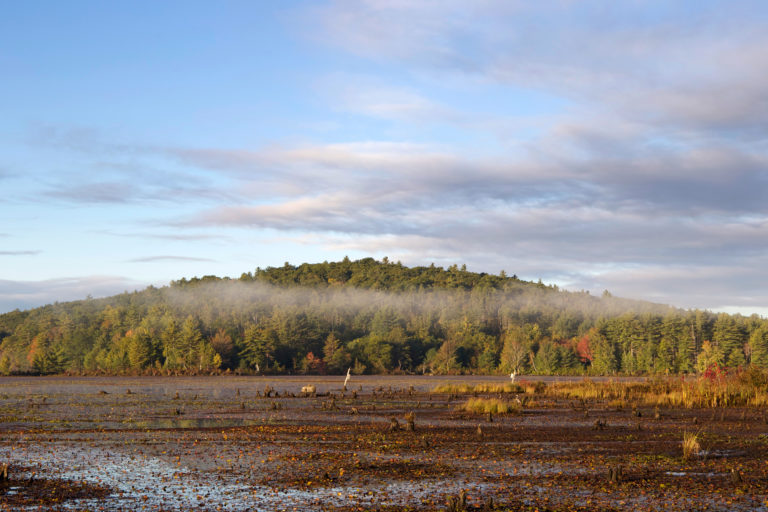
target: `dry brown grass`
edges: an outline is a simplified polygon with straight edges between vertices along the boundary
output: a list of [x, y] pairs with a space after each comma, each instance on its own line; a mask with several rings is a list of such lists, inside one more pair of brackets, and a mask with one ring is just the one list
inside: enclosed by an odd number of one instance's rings
[[701, 377], [696, 379], [670, 378], [656, 378], [641, 382], [621, 382], [614, 380], [603, 382], [596, 382], [586, 379], [579, 382], [554, 383], [546, 388], [546, 394], [553, 396], [584, 400], [606, 401], [610, 403], [634, 404], [643, 406], [658, 407], [707, 408], [735, 406], [744, 406], [761, 407], [768, 405], [768, 386], [760, 377], [762, 370], [750, 370], [719, 379], [714, 380]]
[[683, 437], [682, 445], [683, 455], [683, 459], [688, 460], [696, 456], [701, 450], [701, 446], [699, 440], [700, 436], [700, 432], [694, 433], [688, 432], [684, 432]]
[[519, 401], [515, 400], [510, 401], [496, 398], [472, 398], [462, 405], [460, 409], [470, 412], [488, 414], [486, 413], [497, 414], [518, 414], [522, 412], [522, 405]]
[[520, 385], [512, 383], [507, 383], [503, 384], [479, 384], [475, 385], [465, 384], [446, 384], [437, 386], [431, 391], [434, 393], [467, 394], [481, 393], [486, 394], [511, 393], [523, 393], [524, 389]]
[[703, 377], [693, 378], [672, 377], [662, 378], [658, 377], [638, 382], [623, 382], [615, 379], [599, 382], [590, 379], [574, 382], [559, 382], [547, 384], [540, 382], [526, 382], [498, 384], [452, 384], [440, 385], [433, 389], [433, 393], [468, 394], [486, 394], [521, 393], [587, 401], [603, 401], [614, 407], [626, 407], [631, 404], [635, 406], [653, 407], [709, 408], [734, 406], [741, 407], [768, 407], [768, 372], [755, 367], [720, 378], [712, 379]]

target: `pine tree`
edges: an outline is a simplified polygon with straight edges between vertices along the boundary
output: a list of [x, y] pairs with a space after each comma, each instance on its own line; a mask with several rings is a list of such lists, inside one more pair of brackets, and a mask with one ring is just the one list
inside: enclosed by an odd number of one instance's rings
[[326, 339], [323, 350], [324, 360], [327, 366], [328, 371], [333, 374], [345, 373], [350, 366], [351, 358], [348, 352], [334, 333], [330, 333]]
[[185, 369], [197, 368], [199, 357], [198, 350], [204, 340], [200, 329], [198, 320], [189, 314], [182, 325], [179, 335], [179, 345], [182, 355], [183, 365]]
[[768, 368], [768, 321], [763, 321], [752, 333], [749, 341], [751, 352], [751, 363], [762, 368]]
[[663, 319], [660, 330], [660, 340], [657, 354], [658, 362], [658, 369], [663, 372], [690, 371], [693, 369], [690, 346], [691, 342], [690, 334], [683, 319], [679, 315], [668, 314]]
[[203, 339], [199, 344], [196, 351], [198, 362], [198, 371], [209, 371], [218, 369], [222, 363], [222, 358], [216, 351], [211, 343]]
[[498, 355], [494, 349], [490, 346], [486, 346], [485, 348], [478, 358], [478, 371], [489, 374], [493, 373], [495, 371], [498, 364]]
[[145, 329], [139, 328], [132, 333], [128, 346], [128, 357], [131, 368], [139, 371], [153, 364], [153, 348], [151, 343], [151, 339], [148, 332]]
[[248, 324], [245, 330], [240, 353], [241, 361], [249, 368], [254, 369], [258, 366], [262, 371], [266, 370], [272, 365], [277, 344], [277, 334], [274, 330], [267, 328], [261, 328], [254, 324]]
[[722, 351], [726, 365], [730, 367], [736, 367], [745, 365], [746, 361], [743, 350], [746, 339], [743, 333], [732, 316], [723, 313], [718, 316], [714, 326], [712, 344], [716, 346]]
[[560, 371], [570, 373], [580, 368], [581, 366], [577, 354], [572, 346], [559, 345], [558, 347], [560, 360]]
[[180, 333], [175, 319], [169, 318], [165, 328], [161, 335], [161, 340], [163, 349], [164, 367], [168, 369], [180, 369], [184, 367], [184, 353], [183, 355], [180, 339]]
[[606, 375], [615, 373], [621, 369], [618, 354], [617, 356], [618, 347], [602, 334], [593, 338], [590, 343], [593, 356], [591, 370], [598, 375]]
[[556, 344], [550, 341], [545, 341], [540, 344], [540, 348], [535, 357], [535, 366], [538, 373], [545, 374], [556, 374], [560, 369], [561, 360], [560, 357], [560, 352]]

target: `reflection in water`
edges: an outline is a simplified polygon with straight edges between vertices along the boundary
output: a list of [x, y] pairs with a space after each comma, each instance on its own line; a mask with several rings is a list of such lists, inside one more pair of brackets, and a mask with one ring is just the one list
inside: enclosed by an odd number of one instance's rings
[[407, 482], [385, 483], [368, 486], [364, 489], [340, 486], [311, 489], [281, 489], [245, 483], [226, 478], [221, 473], [196, 471], [157, 457], [123, 453], [119, 451], [85, 447], [59, 448], [55, 451], [42, 449], [31, 445], [8, 454], [12, 463], [33, 463], [41, 474], [69, 480], [82, 481], [107, 486], [115, 492], [105, 500], [80, 500], [68, 504], [76, 509], [90, 508], [106, 511], [137, 509], [188, 510], [193, 507], [230, 511], [317, 510], [320, 504], [327, 506], [387, 504], [395, 505], [428, 498], [447, 491], [455, 492], [470, 485], [462, 480], [438, 480], [415, 484]]

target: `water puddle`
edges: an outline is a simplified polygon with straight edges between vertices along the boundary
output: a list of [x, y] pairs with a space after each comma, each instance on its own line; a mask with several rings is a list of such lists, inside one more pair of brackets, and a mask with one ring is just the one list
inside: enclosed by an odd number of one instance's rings
[[129, 455], [111, 450], [64, 448], [41, 450], [29, 444], [24, 450], [17, 449], [5, 454], [5, 459], [12, 463], [33, 466], [38, 475], [67, 480], [86, 482], [110, 488], [113, 492], [107, 499], [70, 501], [66, 506], [75, 509], [91, 508], [108, 511], [161, 508], [165, 510], [188, 510], [194, 506], [232, 511], [317, 510], [320, 505], [346, 505], [371, 506], [376, 504], [411, 505], [434, 499], [447, 493], [456, 493], [473, 485], [460, 479], [413, 482], [389, 482], [361, 487], [334, 486], [308, 490], [302, 489], [281, 489], [238, 481], [237, 476], [216, 471], [194, 471], [182, 465], [153, 456]]
[[700, 476], [709, 478], [718, 477], [723, 477], [728, 475], [726, 473], [704, 472], [678, 472], [668, 471], [663, 474], [670, 476], [678, 477], [695, 476]]
[[746, 455], [746, 452], [739, 450], [714, 450], [710, 451], [706, 450], [702, 450], [696, 453], [697, 456], [703, 458], [723, 458], [740, 457]]

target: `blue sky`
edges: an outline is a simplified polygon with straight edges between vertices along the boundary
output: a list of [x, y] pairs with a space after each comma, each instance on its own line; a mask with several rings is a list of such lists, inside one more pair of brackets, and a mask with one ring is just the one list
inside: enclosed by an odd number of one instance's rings
[[768, 314], [768, 46], [768, 8], [764, 2], [573, 1], [366, 1], [314, 2], [5, 2], [0, 24], [0, 311], [137, 289], [183, 277], [211, 274], [236, 276], [262, 266], [384, 255], [409, 265], [466, 263], [471, 270], [510, 273], [563, 286], [710, 310]]

